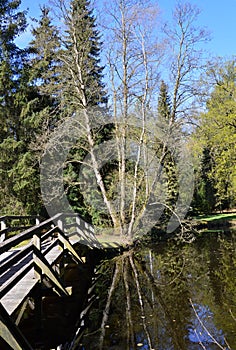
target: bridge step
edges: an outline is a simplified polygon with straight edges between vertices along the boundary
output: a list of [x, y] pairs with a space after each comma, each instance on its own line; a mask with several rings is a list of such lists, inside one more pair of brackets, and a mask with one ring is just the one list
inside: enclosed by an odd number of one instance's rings
[[[55, 291], [60, 295], [66, 296], [70, 295], [69, 291], [64, 287], [56, 267], [59, 259], [62, 254], [70, 255], [74, 261], [84, 263], [83, 258], [80, 257], [74, 248], [75, 243], [85, 244], [91, 248], [103, 248], [94, 236], [94, 230], [92, 226], [81, 219], [76, 215], [59, 213], [53, 217], [41, 222], [37, 220], [36, 225], [30, 228], [24, 227], [24, 231], [16, 235], [5, 240], [0, 240], [0, 337], [11, 346], [10, 347], [15, 350], [25, 350], [32, 349], [20, 332], [17, 326], [22, 315], [21, 310], [15, 324], [14, 321], [14, 313], [26, 300], [36, 285], [42, 282], [44, 275], [51, 281]], [[13, 216], [0, 217], [0, 237], [5, 238], [5, 233], [11, 231], [11, 227], [6, 227], [6, 222], [15, 219], [14, 215]], [[63, 264], [63, 258], [60, 262], [60, 268]], [[19, 219], [25, 219], [25, 217], [16, 217]], [[65, 225], [70, 224], [68, 228]], [[69, 237], [66, 235], [70, 232]]]
[[15, 287], [8, 292], [8, 293], [1, 298], [1, 302], [4, 307], [10, 316], [11, 315], [14, 314], [13, 313], [19, 306], [25, 298], [31, 291], [37, 283], [38, 282], [35, 278], [34, 270], [32, 268], [15, 286]]

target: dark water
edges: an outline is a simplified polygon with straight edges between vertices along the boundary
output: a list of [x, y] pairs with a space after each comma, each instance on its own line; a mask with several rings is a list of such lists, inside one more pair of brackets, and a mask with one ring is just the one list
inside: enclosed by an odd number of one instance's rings
[[136, 349], [175, 350], [199, 350], [203, 349], [212, 350], [219, 349], [236, 350], [236, 231], [230, 233], [214, 232], [206, 233], [191, 244], [178, 243], [174, 240], [167, 243], [156, 244], [140, 249], [135, 249], [115, 258], [103, 262], [99, 268], [95, 292], [97, 299], [89, 313], [85, 333], [76, 349], [85, 350], [116, 350]]

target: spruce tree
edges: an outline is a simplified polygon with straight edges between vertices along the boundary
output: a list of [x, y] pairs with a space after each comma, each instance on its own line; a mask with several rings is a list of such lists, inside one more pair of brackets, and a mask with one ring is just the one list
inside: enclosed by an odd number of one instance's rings
[[29, 61], [30, 83], [38, 91], [38, 110], [32, 116], [30, 121], [31, 127], [35, 126], [35, 135], [37, 136], [33, 146], [37, 150], [41, 152], [48, 140], [51, 130], [53, 129], [60, 118], [60, 111], [59, 107], [60, 103], [61, 77], [59, 73], [60, 71], [60, 61], [58, 56], [58, 52], [60, 48], [59, 29], [51, 23], [53, 19], [50, 16], [50, 10], [45, 5], [41, 9], [41, 15], [39, 20], [35, 20], [37, 25], [32, 30], [33, 39], [30, 43], [30, 57]]
[[63, 63], [62, 76], [62, 88], [65, 100], [73, 104], [75, 109], [100, 105], [106, 101], [106, 95], [104, 89], [104, 84], [102, 83], [103, 69], [100, 64], [100, 53], [101, 45], [99, 33], [96, 28], [96, 21], [88, 0], [72, 0], [66, 14], [64, 17], [66, 28], [63, 44], [64, 48], [60, 56]]
[[28, 141], [23, 154], [19, 157], [15, 171], [19, 175], [18, 186], [18, 192], [24, 200], [23, 206], [28, 213], [39, 213], [44, 214], [44, 207], [41, 201], [40, 180], [40, 160], [45, 146], [50, 136], [51, 131], [55, 126], [58, 120], [58, 110], [59, 100], [56, 92], [58, 83], [57, 78], [58, 61], [56, 56], [59, 46], [58, 31], [56, 27], [52, 25], [48, 9], [44, 6], [41, 10], [41, 16], [39, 21], [37, 21], [37, 26], [32, 30], [33, 38], [28, 49], [29, 53], [27, 60], [25, 64], [24, 71], [28, 79], [25, 85], [30, 87], [27, 99], [28, 113], [25, 114], [23, 124], [28, 136]]
[[[60, 71], [61, 91], [61, 109], [66, 117], [71, 117], [75, 115], [81, 116], [80, 111], [85, 110], [87, 111], [94, 107], [104, 107], [107, 100], [106, 94], [102, 80], [103, 76], [103, 68], [100, 63], [100, 55], [101, 45], [100, 36], [96, 26], [96, 21], [89, 1], [85, 0], [71, 0], [68, 7], [64, 7], [61, 16], [64, 20], [65, 27], [65, 31], [62, 37], [62, 49], [59, 53], [61, 64]], [[69, 201], [75, 210], [84, 216], [87, 220], [92, 217], [93, 222], [99, 219], [99, 213], [93, 211], [90, 205], [86, 205], [80, 188], [78, 175], [85, 156], [93, 147], [104, 135], [104, 130], [100, 130], [100, 134], [89, 125], [89, 121], [81, 120], [82, 128], [87, 123], [85, 129], [89, 132], [84, 134], [84, 138], [78, 140], [78, 142], [71, 151], [68, 161], [69, 164], [65, 170], [65, 185]], [[88, 119], [90, 114], [87, 113]]]
[[[174, 158], [171, 150], [166, 145], [162, 143], [157, 153], [159, 157], [162, 157], [161, 164], [165, 170], [166, 192], [166, 201], [167, 205], [173, 209], [177, 199], [178, 191], [177, 176], [177, 172]], [[174, 142], [174, 134], [172, 133], [173, 127], [172, 123], [171, 116], [172, 111], [170, 98], [167, 84], [162, 80], [161, 82], [159, 95], [158, 100], [158, 126], [161, 130], [163, 134], [163, 140], [167, 139], [167, 144]], [[166, 209], [166, 214], [168, 211]], [[173, 213], [169, 213], [170, 215]]]
[[46, 114], [42, 113], [50, 105], [51, 101], [41, 93], [38, 82], [42, 78], [40, 71], [33, 68], [30, 58], [31, 48], [21, 49], [15, 44], [15, 39], [26, 29], [26, 22], [25, 13], [17, 11], [21, 1], [1, 1], [0, 22], [0, 91], [0, 119], [2, 128], [0, 136], [1, 164], [0, 182], [1, 186], [0, 203], [2, 213], [14, 213], [18, 214], [23, 213], [37, 213], [41, 210], [39, 179], [39, 169], [38, 154], [33, 150], [32, 146], [39, 134], [43, 134], [42, 127], [44, 118]]
[[15, 112], [14, 104], [14, 93], [19, 90], [20, 82], [20, 76], [22, 68], [22, 65], [25, 55], [24, 51], [19, 49], [13, 41], [26, 29], [26, 18], [24, 12], [19, 12], [18, 9], [21, 1], [12, 1], [6, 0], [0, 2], [0, 110], [1, 132], [0, 136], [2, 141], [11, 134], [17, 140], [17, 112]]
[[56, 92], [60, 83], [58, 79], [59, 74], [60, 70], [60, 61], [58, 55], [60, 47], [59, 33], [59, 29], [52, 23], [52, 19], [50, 15], [50, 9], [44, 5], [41, 9], [41, 15], [39, 20], [35, 20], [38, 25], [32, 29], [33, 40], [30, 43], [31, 53], [31, 72], [32, 76], [31, 78], [35, 84], [37, 84], [42, 95], [46, 96], [50, 96], [55, 98]]
[[171, 104], [170, 97], [168, 93], [168, 87], [166, 83], [162, 80], [161, 82], [159, 95], [158, 100], [158, 120], [161, 124], [164, 123], [169, 124], [170, 119], [171, 115]]
[[18, 48], [14, 41], [26, 29], [26, 16], [25, 12], [20, 12], [19, 8], [21, 1], [14, 1], [6, 0], [0, 2], [0, 121], [1, 125], [0, 138], [0, 161], [1, 165], [0, 180], [1, 191], [0, 196], [0, 204], [2, 212], [6, 212], [8, 206], [17, 207], [19, 203], [15, 189], [15, 177], [12, 169], [17, 161], [19, 155], [22, 151], [23, 146], [21, 142], [22, 134], [22, 125], [21, 114], [24, 103], [24, 93], [22, 90], [23, 83], [22, 78], [23, 65], [27, 54], [24, 50]]

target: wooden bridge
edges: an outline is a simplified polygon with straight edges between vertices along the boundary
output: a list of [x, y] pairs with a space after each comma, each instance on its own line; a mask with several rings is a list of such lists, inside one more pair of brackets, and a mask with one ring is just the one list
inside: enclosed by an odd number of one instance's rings
[[[27, 216], [6, 216], [0, 217], [1, 227], [0, 235], [1, 239], [0, 248], [0, 335], [9, 346], [15, 350], [32, 350], [32, 346], [28, 342], [19, 329], [18, 326], [24, 312], [27, 297], [37, 284], [45, 283], [45, 278], [54, 286], [54, 290], [61, 296], [66, 296], [70, 295], [70, 290], [64, 286], [61, 280], [60, 265], [61, 257], [68, 253], [74, 260], [83, 264], [83, 259], [74, 248], [76, 243], [85, 244], [91, 248], [102, 248], [102, 246], [95, 237], [93, 226], [85, 222], [75, 214], [57, 214], [53, 218], [43, 221], [39, 217]], [[15, 231], [20, 231], [25, 228], [22, 232], [16, 234], [9, 238], [6, 236]], [[12, 222], [18, 222], [14, 227]]]

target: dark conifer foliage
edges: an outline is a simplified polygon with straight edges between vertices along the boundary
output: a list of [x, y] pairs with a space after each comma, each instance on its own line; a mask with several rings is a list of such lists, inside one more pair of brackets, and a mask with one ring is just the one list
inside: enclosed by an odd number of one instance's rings
[[171, 102], [170, 97], [168, 91], [168, 87], [166, 83], [162, 80], [161, 82], [159, 95], [158, 100], [158, 119], [162, 122], [169, 124], [170, 119], [171, 115]]
[[[166, 204], [172, 215], [180, 190], [178, 180], [179, 174], [176, 159], [181, 159], [181, 145], [203, 151], [201, 168], [198, 172], [199, 179], [195, 206], [211, 212], [215, 207], [225, 208], [235, 204], [235, 183], [235, 61], [208, 70], [206, 79], [212, 80], [208, 94], [207, 112], [201, 114], [204, 79], [200, 82], [200, 68], [205, 68], [201, 61], [201, 52], [193, 48], [205, 39], [206, 33], [191, 25], [199, 13], [194, 6], [177, 4], [174, 28], [169, 27], [160, 34], [170, 40], [170, 46], [159, 42], [149, 45], [154, 33], [149, 35], [149, 26], [145, 26], [145, 20], [157, 16], [154, 7], [139, 1], [120, 0], [104, 15], [111, 19], [111, 25], [104, 28], [105, 46], [98, 28], [94, 9], [89, 0], [53, 0], [52, 7], [42, 6], [40, 19], [35, 19], [31, 42], [24, 50], [15, 43], [27, 28], [27, 13], [20, 10], [21, 0], [0, 0], [0, 196], [0, 212], [13, 214], [40, 213], [44, 210], [40, 190], [40, 162], [50, 140], [59, 142], [54, 132], [68, 121], [77, 121], [73, 131], [78, 138], [71, 148], [62, 170], [64, 189], [73, 208], [87, 219], [105, 226], [111, 224], [130, 235], [133, 228], [145, 215], [145, 206], [162, 169], [165, 186]], [[112, 139], [116, 142], [118, 163], [107, 163], [102, 169], [96, 158], [96, 149]], [[88, 194], [83, 191], [79, 174], [89, 156], [93, 159], [90, 168], [98, 186]], [[200, 132], [196, 132], [198, 140], [192, 139], [194, 148], [191, 144], [189, 134], [193, 129], [188, 124], [197, 121]], [[137, 145], [137, 156], [132, 170], [129, 161], [129, 152], [133, 151], [133, 137]], [[104, 82], [104, 69], [100, 59], [104, 48], [103, 54], [110, 77], [106, 90]], [[142, 120], [142, 129], [139, 137], [134, 127], [129, 131], [129, 123], [136, 125]], [[98, 193], [101, 197], [102, 205], [94, 209], [92, 203]], [[155, 182], [151, 180], [149, 167], [157, 169]], [[149, 113], [159, 97], [154, 113], [156, 118], [149, 118]], [[106, 111], [109, 92], [112, 97], [109, 101], [112, 115]], [[161, 74], [159, 68], [165, 68], [165, 80], [159, 81]], [[117, 185], [120, 181], [121, 192], [116, 205]], [[149, 161], [152, 157], [158, 160], [155, 168]], [[149, 143], [154, 154], [149, 160]], [[151, 126], [153, 133], [151, 138], [146, 131]], [[65, 138], [71, 136], [65, 127]], [[141, 180], [142, 176], [145, 180], [145, 190]], [[86, 197], [91, 197], [90, 204], [86, 202]], [[155, 87], [160, 86], [158, 97]], [[145, 166], [144, 172], [140, 171], [141, 165]], [[105, 204], [104, 214], [100, 207]], [[101, 154], [105, 160], [107, 154]], [[170, 77], [166, 77], [169, 69]], [[141, 208], [139, 216], [137, 208]], [[170, 62], [165, 61], [171, 56]]]
[[0, 113], [1, 129], [0, 134], [1, 166], [0, 181], [2, 190], [0, 195], [1, 211], [13, 213], [38, 213], [41, 209], [39, 177], [39, 153], [35, 150], [33, 146], [38, 138], [45, 133], [44, 123], [48, 124], [46, 110], [48, 110], [52, 104], [52, 99], [41, 92], [38, 80], [42, 81], [42, 71], [38, 69], [32, 60], [33, 47], [22, 49], [15, 44], [15, 40], [26, 28], [26, 14], [23, 12], [19, 12], [20, 1], [1, 1], [0, 41]]
[[[92, 108], [103, 108], [106, 104], [107, 98], [103, 82], [103, 68], [100, 61], [101, 42], [99, 33], [96, 26], [96, 21], [89, 1], [85, 0], [71, 0], [66, 13], [60, 8], [65, 27], [65, 31], [62, 37], [62, 46], [59, 55], [61, 62], [60, 72], [61, 92], [61, 107], [64, 115], [68, 117], [75, 115], [79, 116], [82, 109], [91, 111]], [[91, 220], [95, 222], [99, 216], [98, 212], [91, 210], [90, 206], [86, 204], [80, 189], [79, 180], [79, 175], [82, 163], [84, 158], [88, 153], [91, 146], [88, 141], [88, 135], [84, 135], [83, 139], [78, 139], [78, 142], [71, 151], [68, 161], [68, 165], [65, 170], [65, 185], [68, 198], [74, 210], [80, 213], [87, 220]], [[90, 134], [95, 144], [104, 137], [106, 132], [103, 127], [100, 131], [91, 128]], [[82, 130], [86, 123], [86, 120], [80, 120]], [[90, 128], [89, 121], [86, 127]]]
[[103, 75], [103, 68], [100, 64], [100, 55], [101, 45], [100, 36], [96, 26], [96, 21], [89, 1], [85, 0], [72, 0], [66, 16], [64, 17], [66, 28], [66, 30], [63, 42], [63, 50], [61, 53], [61, 59], [64, 64], [62, 72], [63, 86], [65, 99], [71, 101], [71, 97], [73, 96], [73, 104], [76, 109], [79, 108], [90, 107], [103, 104], [107, 101], [106, 95], [102, 81]]
[[6, 0], [0, 2], [0, 120], [1, 128], [0, 135], [1, 171], [0, 175], [1, 189], [0, 199], [1, 205], [4, 205], [3, 198], [5, 198], [6, 206], [12, 201], [17, 207], [16, 193], [13, 168], [17, 161], [20, 154], [24, 149], [22, 137], [27, 136], [22, 127], [22, 113], [25, 106], [25, 97], [27, 86], [24, 80], [25, 76], [23, 72], [24, 70], [24, 64], [27, 54], [25, 50], [18, 48], [14, 41], [26, 28], [26, 13], [19, 11], [20, 1], [12, 1]]
[[11, 134], [14, 138], [18, 139], [17, 130], [17, 123], [15, 115], [17, 114], [14, 107], [13, 96], [19, 89], [21, 84], [20, 77], [25, 56], [25, 52], [17, 47], [14, 41], [26, 28], [26, 17], [24, 12], [19, 12], [18, 9], [21, 1], [12, 1], [6, 0], [0, 2], [0, 118], [2, 127], [1, 128], [1, 141]]
[[31, 73], [33, 82], [38, 85], [40, 90], [41, 94], [51, 96], [55, 98], [59, 83], [58, 78], [59, 73], [60, 69], [60, 62], [58, 57], [58, 53], [60, 48], [59, 29], [52, 23], [52, 19], [50, 15], [50, 9], [45, 6], [41, 7], [41, 15], [39, 20], [35, 20], [36, 24], [32, 31], [33, 39], [30, 44], [32, 53], [31, 56]]

